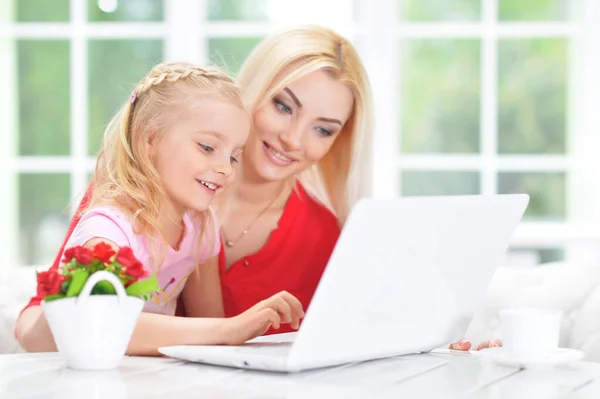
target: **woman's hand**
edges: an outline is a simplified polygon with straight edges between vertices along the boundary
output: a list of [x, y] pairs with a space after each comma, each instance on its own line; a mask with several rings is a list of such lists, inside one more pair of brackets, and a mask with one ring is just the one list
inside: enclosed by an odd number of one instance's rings
[[227, 345], [240, 345], [247, 341], [263, 334], [270, 328], [278, 329], [281, 324], [290, 324], [293, 329], [298, 329], [300, 321], [304, 316], [302, 305], [299, 300], [285, 290], [267, 299], [260, 302], [240, 315], [224, 320], [224, 340]]
[[[504, 345], [500, 339], [492, 339], [492, 340], [481, 342], [474, 350], [478, 351], [484, 349], [489, 348], [500, 347]], [[472, 346], [471, 342], [463, 338], [459, 341], [456, 342], [449, 345], [449, 349], [466, 351], [470, 350]]]

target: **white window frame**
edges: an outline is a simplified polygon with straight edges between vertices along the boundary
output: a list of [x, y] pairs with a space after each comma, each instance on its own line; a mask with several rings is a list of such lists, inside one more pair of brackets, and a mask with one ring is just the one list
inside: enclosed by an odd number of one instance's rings
[[14, 212], [16, 199], [15, 186], [16, 181], [13, 169], [14, 152], [16, 137], [11, 133], [17, 131], [16, 117], [17, 113], [15, 101], [16, 93], [15, 72], [15, 45], [10, 33], [10, 26], [13, 14], [13, 5], [11, 1], [0, 2], [0, 55], [0, 85], [3, 89], [0, 93], [0, 122], [4, 134], [0, 134], [0, 194], [0, 210], [0, 241], [2, 245], [0, 249], [0, 268], [11, 266], [15, 258], [15, 247], [13, 238], [18, 226], [17, 222], [18, 218]]
[[[568, 186], [568, 205], [568, 223], [523, 223], [518, 229], [513, 241], [515, 247], [566, 247], [568, 260], [600, 263], [600, 184], [593, 185], [600, 173], [600, 116], [600, 82], [594, 74], [600, 69], [600, 43], [593, 38], [600, 36], [600, 1], [581, 0], [577, 21], [545, 23], [497, 23], [497, 0], [482, 0], [482, 21], [459, 23], [434, 23], [398, 22], [399, 0], [376, 0], [362, 1], [338, 0], [339, 7], [354, 4], [355, 21], [346, 14], [330, 25], [355, 42], [366, 66], [374, 91], [376, 127], [373, 152], [372, 179], [373, 195], [382, 199], [400, 195], [399, 172], [407, 170], [459, 170], [480, 172], [482, 194], [492, 194], [496, 191], [498, 171], [563, 171], [569, 173]], [[87, 154], [88, 138], [87, 54], [88, 38], [130, 39], [135, 38], [164, 39], [164, 60], [204, 63], [208, 60], [207, 42], [209, 38], [228, 37], [239, 38], [265, 36], [286, 23], [295, 22], [295, 13], [289, 10], [290, 19], [265, 22], [207, 21], [207, 0], [165, 0], [165, 21], [145, 23], [89, 23], [86, 17], [87, 1], [71, 0], [71, 21], [64, 23], [13, 23], [13, 0], [2, 2], [0, 10], [0, 50], [4, 56], [0, 62], [0, 75], [5, 78], [0, 115], [4, 132], [17, 132], [16, 80], [14, 38], [67, 39], [71, 44], [70, 62], [71, 72], [71, 144], [69, 156], [19, 157], [16, 153], [16, 137], [11, 134], [0, 135], [0, 189], [13, 195], [0, 196], [0, 239], [4, 244], [0, 260], [3, 266], [15, 266], [18, 253], [18, 207], [15, 190], [17, 173], [68, 173], [71, 177], [71, 197], [76, 205], [88, 184], [87, 176], [93, 169], [95, 159]], [[398, 154], [400, 131], [397, 118], [402, 99], [398, 91], [401, 62], [398, 52], [398, 41], [403, 38], [478, 38], [482, 39], [481, 110], [481, 153], [461, 155], [425, 154]], [[579, 44], [572, 52], [571, 95], [578, 100], [571, 103], [569, 118], [571, 124], [567, 155], [496, 156], [497, 78], [497, 38], [561, 37], [576, 38]], [[303, 2], [296, 2], [298, 7], [307, 7]]]
[[[562, 22], [499, 22], [497, 0], [482, 0], [482, 16], [480, 21], [456, 23], [439, 22], [429, 23], [398, 21], [400, 0], [393, 2], [385, 0], [371, 0], [368, 6], [371, 12], [362, 13], [359, 31], [373, 33], [362, 50], [372, 82], [376, 103], [377, 130], [375, 137], [375, 163], [373, 168], [374, 196], [384, 198], [402, 195], [399, 176], [401, 171], [480, 171], [481, 194], [496, 194], [498, 172], [512, 171], [531, 172], [567, 172], [567, 221], [563, 223], [546, 223], [522, 222], [512, 240], [512, 248], [533, 247], [538, 249], [561, 247], [565, 249], [565, 260], [572, 262], [600, 264], [600, 184], [593, 185], [600, 175], [600, 82], [595, 74], [600, 68], [600, 43], [593, 38], [600, 36], [600, 3], [593, 0], [581, 0], [574, 11], [573, 19]], [[431, 38], [476, 38], [482, 40], [481, 75], [481, 152], [477, 154], [399, 154], [399, 138], [402, 133], [396, 119], [403, 100], [398, 94], [401, 61], [397, 55], [399, 40], [408, 38], [412, 39]], [[539, 38], [570, 38], [571, 57], [569, 89], [573, 99], [567, 112], [569, 121], [567, 153], [563, 155], [497, 155], [498, 39], [505, 38], [520, 39]]]
[[[165, 1], [165, 19], [160, 22], [142, 22], [97, 23], [87, 21], [87, 2], [82, 0], [70, 0], [70, 21], [58, 23], [18, 23], [12, 20], [14, 13], [14, 0], [2, 2], [0, 10], [0, 49], [3, 55], [0, 65], [0, 71], [7, 81], [3, 83], [1, 115], [3, 131], [17, 132], [18, 105], [15, 101], [17, 79], [15, 45], [15, 39], [51, 39], [68, 40], [70, 44], [70, 153], [66, 156], [18, 156], [15, 133], [0, 135], [0, 154], [2, 162], [0, 173], [0, 189], [9, 195], [3, 195], [0, 204], [0, 218], [3, 222], [0, 228], [0, 239], [4, 243], [0, 267], [15, 268], [18, 262], [19, 248], [18, 208], [16, 186], [18, 173], [62, 173], [70, 175], [70, 196], [73, 207], [78, 204], [88, 184], [88, 175], [94, 170], [95, 158], [88, 155], [88, 101], [87, 84], [88, 62], [88, 39], [164, 39], [164, 59], [200, 63], [204, 58], [202, 47], [197, 45], [197, 38], [202, 26], [204, 1], [189, 0]], [[50, 265], [30, 265], [37, 269], [44, 269]]]
[[600, 81], [597, 74], [600, 69], [600, 9], [600, 2], [593, 0], [579, 0], [574, 15], [576, 26], [573, 36], [574, 40], [571, 50], [572, 64], [570, 80], [571, 84], [570, 124], [569, 129], [573, 133], [569, 138], [569, 157], [571, 174], [568, 183], [568, 193], [571, 197], [568, 206], [568, 219], [573, 226], [568, 238], [570, 244], [567, 249], [567, 259], [588, 264], [600, 264], [600, 114]]

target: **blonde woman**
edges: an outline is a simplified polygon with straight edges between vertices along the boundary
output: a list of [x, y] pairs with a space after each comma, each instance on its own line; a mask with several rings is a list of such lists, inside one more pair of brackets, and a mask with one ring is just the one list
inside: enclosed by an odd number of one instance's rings
[[[279, 32], [267, 38], [256, 47], [242, 67], [238, 79], [245, 105], [253, 115], [253, 128], [246, 145], [240, 166], [241, 172], [228, 202], [216, 204], [221, 224], [222, 249], [216, 266], [203, 268], [203, 273], [190, 280], [184, 292], [185, 315], [236, 315], [272, 293], [286, 290], [308, 306], [350, 209], [366, 188], [364, 172], [368, 169], [372, 126], [371, 93], [366, 72], [354, 47], [334, 31], [317, 26], [301, 26]], [[284, 326], [276, 332], [290, 331]]]
[[[189, 277], [196, 269], [195, 265], [216, 255], [220, 247], [218, 224], [209, 206], [214, 197], [231, 185], [235, 177], [235, 167], [250, 130], [250, 118], [242, 103], [239, 90], [229, 76], [217, 70], [202, 69], [188, 64], [167, 64], [154, 67], [135, 88], [131, 96], [107, 128], [104, 145], [99, 155], [93, 180], [96, 189], [67, 243], [68, 247], [80, 246], [92, 248], [101, 243], [114, 254], [130, 249], [144, 267], [144, 274], [157, 273], [161, 292], [146, 303], [126, 352], [137, 355], [158, 354], [157, 347], [174, 344], [238, 344], [263, 333], [271, 326], [279, 327], [281, 318], [275, 309], [289, 308], [286, 318], [295, 328], [303, 315], [300, 303], [288, 293], [279, 293], [253, 307], [243, 314], [232, 318], [188, 318], [174, 317], [177, 300]], [[17, 338], [27, 351], [49, 351], [57, 349], [39, 304], [32, 304], [21, 315], [17, 324]], [[43, 279], [38, 279], [38, 288], [43, 287]]]
[[[308, 307], [350, 209], [359, 198], [367, 193], [373, 123], [371, 91], [366, 71], [353, 45], [334, 31], [320, 26], [298, 26], [281, 31], [268, 37], [256, 47], [242, 66], [238, 79], [245, 105], [253, 113], [253, 128], [246, 145], [240, 166], [241, 170], [229, 208], [217, 200], [223, 245], [215, 265], [201, 268], [202, 273], [190, 279], [185, 289], [179, 312], [191, 316], [233, 316], [239, 314], [263, 299], [284, 290], [298, 298], [304, 309]], [[470, 341], [462, 340], [451, 345], [451, 349], [468, 350], [471, 346]], [[481, 343], [479, 348], [501, 345], [499, 340]], [[269, 333], [293, 331], [289, 325], [283, 325], [279, 330], [270, 329]]]

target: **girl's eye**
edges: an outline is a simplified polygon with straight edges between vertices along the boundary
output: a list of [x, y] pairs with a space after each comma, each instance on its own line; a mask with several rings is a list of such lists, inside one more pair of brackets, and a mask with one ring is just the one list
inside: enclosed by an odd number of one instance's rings
[[211, 147], [207, 145], [201, 144], [202, 143], [198, 144], [202, 149], [203, 150], [209, 153], [214, 152], [214, 149]]
[[277, 99], [275, 99], [273, 100], [276, 106], [281, 112], [290, 114], [292, 113], [292, 109], [286, 105], [286, 104], [281, 101]]
[[324, 136], [331, 136], [334, 134], [331, 131], [320, 127], [318, 127], [317, 130], [319, 133], [320, 134]]
[[238, 162], [238, 159], [232, 156], [231, 158], [230, 156], [230, 162], [233, 164]]

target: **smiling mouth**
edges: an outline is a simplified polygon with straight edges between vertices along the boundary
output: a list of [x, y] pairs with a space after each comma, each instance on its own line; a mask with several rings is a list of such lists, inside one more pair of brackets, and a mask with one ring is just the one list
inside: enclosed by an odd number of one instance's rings
[[221, 186], [215, 183], [210, 182], [202, 180], [196, 179], [197, 182], [201, 184], [201, 185], [214, 192], [219, 188], [221, 187]]
[[263, 142], [264, 145], [273, 157], [282, 162], [287, 163], [291, 163], [297, 161], [277, 151], [271, 147], [265, 142]]

